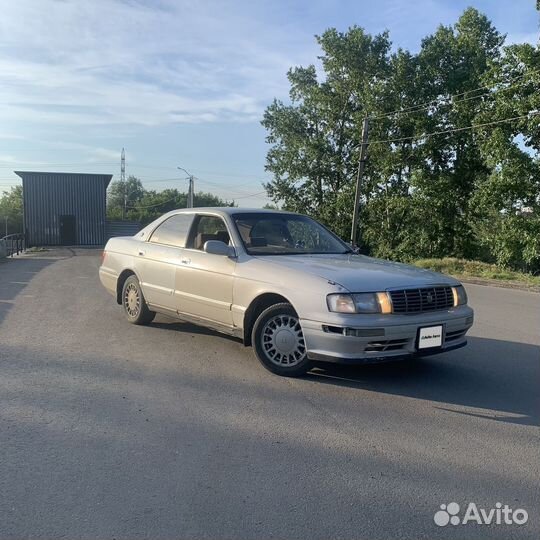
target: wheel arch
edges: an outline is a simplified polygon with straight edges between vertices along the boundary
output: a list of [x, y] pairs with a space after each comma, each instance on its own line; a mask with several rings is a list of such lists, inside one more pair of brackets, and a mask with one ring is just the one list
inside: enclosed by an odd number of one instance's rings
[[259, 295], [255, 298], [252, 301], [245, 312], [243, 323], [243, 342], [246, 347], [251, 345], [251, 334], [255, 322], [260, 313], [272, 305], [285, 302], [292, 305], [292, 302], [282, 294], [267, 292]]
[[131, 269], [124, 269], [118, 277], [116, 287], [116, 299], [118, 304], [121, 305], [122, 303], [122, 292], [125, 281], [132, 275], [138, 278], [137, 274]]

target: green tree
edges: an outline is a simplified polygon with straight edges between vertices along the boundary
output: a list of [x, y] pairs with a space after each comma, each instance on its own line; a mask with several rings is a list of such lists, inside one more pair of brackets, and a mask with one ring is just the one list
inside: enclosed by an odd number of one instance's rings
[[476, 98], [482, 93], [475, 90], [486, 84], [486, 78], [492, 65], [500, 57], [503, 39], [486, 17], [473, 8], [468, 8], [453, 27], [441, 27], [432, 35], [423, 40], [418, 57], [424, 83], [429, 92], [441, 105], [423, 111], [417, 127], [417, 133], [428, 133], [456, 130], [452, 132], [430, 137], [418, 144], [422, 157], [411, 177], [411, 186], [415, 196], [423, 199], [426, 209], [435, 209], [422, 214], [422, 236], [429, 238], [429, 245], [422, 255], [431, 256], [443, 256], [449, 254], [461, 257], [473, 257], [478, 248], [469, 224], [470, 212], [469, 201], [477, 183], [490, 173], [480, 153], [477, 133], [472, 130], [464, 129], [476, 123], [483, 106], [484, 99]]
[[3, 237], [6, 231], [6, 217], [7, 219], [7, 230], [8, 234], [18, 233], [23, 232], [23, 195], [22, 186], [18, 185], [13, 187], [8, 191], [4, 191], [0, 199], [0, 237]]
[[118, 211], [123, 212], [124, 204], [128, 207], [131, 206], [139, 201], [144, 197], [145, 191], [141, 181], [136, 176], [129, 176], [125, 182], [121, 180], [116, 180], [110, 184], [107, 194], [107, 208], [116, 215]]
[[[291, 87], [289, 104], [275, 100], [266, 110], [262, 123], [267, 129], [268, 154], [266, 167], [274, 179], [265, 186], [270, 197], [285, 208], [306, 212], [326, 223], [347, 240], [351, 224], [361, 122], [364, 117], [370, 117], [370, 146], [362, 188], [360, 223], [362, 242], [376, 255], [405, 260], [425, 256], [481, 257], [518, 266], [522, 249], [514, 234], [503, 234], [509, 224], [524, 223], [523, 236], [534, 237], [534, 223], [521, 212], [526, 200], [528, 209], [539, 196], [531, 154], [520, 150], [516, 137], [524, 137], [532, 152], [538, 152], [539, 121], [532, 118], [502, 126], [505, 136], [500, 152], [488, 137], [498, 129], [469, 129], [474, 125], [540, 109], [537, 79], [531, 70], [529, 83], [520, 86], [519, 95], [511, 93], [511, 78], [523, 74], [523, 64], [540, 66], [534, 49], [529, 46], [503, 48], [504, 38], [486, 17], [473, 8], [467, 8], [454, 26], [441, 26], [423, 41], [417, 55], [400, 49], [392, 53], [387, 33], [371, 36], [357, 26], [342, 34], [332, 28], [317, 38], [321, 51], [322, 74], [313, 67], [291, 69], [288, 74]], [[495, 205], [493, 183], [500, 185], [501, 178], [517, 189], [512, 206]], [[487, 219], [500, 224], [498, 252], [492, 241], [487, 242], [482, 224]], [[505, 217], [519, 212], [521, 217], [505, 222]], [[503, 247], [500, 238], [509, 238]], [[528, 252], [534, 252], [530, 242]]]
[[130, 207], [138, 202], [144, 197], [145, 193], [141, 180], [133, 176], [129, 176], [125, 182], [120, 180], [111, 182], [108, 190], [107, 199], [108, 215], [120, 220], [123, 216], [124, 206]]
[[[156, 219], [165, 213], [178, 208], [185, 208], [187, 205], [187, 193], [180, 192], [174, 188], [170, 188], [161, 191], [149, 190], [144, 192], [141, 198], [136, 202], [127, 208], [126, 219], [139, 222], [145, 225]], [[210, 207], [231, 206], [231, 203], [220, 198], [210, 193], [199, 192], [194, 194], [194, 207]], [[122, 209], [116, 208], [108, 210], [108, 215], [109, 219], [122, 219]]]
[[[111, 220], [127, 220], [138, 221], [143, 224], [147, 224], [163, 214], [174, 209], [187, 207], [187, 193], [180, 192], [175, 188], [169, 188], [161, 191], [147, 190], [143, 187], [141, 180], [131, 175], [125, 182], [117, 181], [110, 184], [107, 200], [107, 218]], [[211, 207], [229, 206], [233, 204], [210, 193], [199, 192], [194, 195], [194, 207]], [[124, 195], [126, 199], [125, 214], [124, 212]]]
[[288, 76], [291, 86], [290, 94], [291, 104], [285, 104], [277, 100], [267, 108], [262, 122], [268, 131], [267, 142], [273, 146], [268, 153], [266, 168], [274, 174], [274, 180], [266, 185], [269, 196], [276, 201], [283, 201], [283, 208], [307, 212], [326, 223], [331, 223], [344, 236], [350, 221], [351, 200], [353, 195], [352, 183], [357, 166], [356, 142], [361, 118], [377, 108], [375, 87], [380, 91], [385, 84], [380, 82], [389, 70], [390, 43], [386, 33], [372, 37], [359, 27], [353, 27], [345, 34], [332, 29], [316, 38], [322, 50], [321, 60], [326, 77], [322, 82], [318, 80], [315, 65], [290, 70]]
[[502, 56], [490, 72], [490, 83], [498, 89], [494, 97], [486, 103], [480, 120], [487, 122], [507, 118], [522, 117], [517, 121], [501, 123], [481, 136], [480, 151], [491, 173], [478, 182], [471, 203], [475, 210], [472, 221], [481, 246], [489, 258], [500, 264], [531, 271], [540, 271], [540, 161], [538, 155], [540, 148], [540, 117], [528, 114], [540, 110], [540, 47], [534, 47], [528, 44], [506, 46]]

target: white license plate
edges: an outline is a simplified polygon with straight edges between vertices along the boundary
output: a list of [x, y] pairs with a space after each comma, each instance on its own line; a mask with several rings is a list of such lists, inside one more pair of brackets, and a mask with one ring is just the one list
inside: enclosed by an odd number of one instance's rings
[[442, 346], [443, 326], [441, 325], [436, 326], [420, 328], [419, 332], [418, 341], [418, 349], [423, 349]]

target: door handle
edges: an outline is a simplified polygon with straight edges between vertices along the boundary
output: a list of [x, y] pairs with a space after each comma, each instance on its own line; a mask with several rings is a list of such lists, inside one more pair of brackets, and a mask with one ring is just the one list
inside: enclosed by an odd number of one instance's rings
[[191, 259], [187, 258], [182, 258], [181, 261], [182, 264], [189, 264], [191, 263]]
[[141, 250], [139, 250], [138, 253], [139, 256], [144, 256], [145, 254], [145, 252]]

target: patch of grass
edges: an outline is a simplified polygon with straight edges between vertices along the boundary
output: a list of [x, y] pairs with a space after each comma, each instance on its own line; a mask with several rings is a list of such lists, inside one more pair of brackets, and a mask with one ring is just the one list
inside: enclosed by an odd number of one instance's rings
[[421, 259], [413, 262], [414, 265], [423, 268], [464, 278], [475, 278], [517, 282], [527, 285], [536, 287], [540, 286], [540, 276], [535, 276], [531, 274], [509, 270], [495, 265], [478, 261], [473, 261], [448, 257], [440, 259]]

